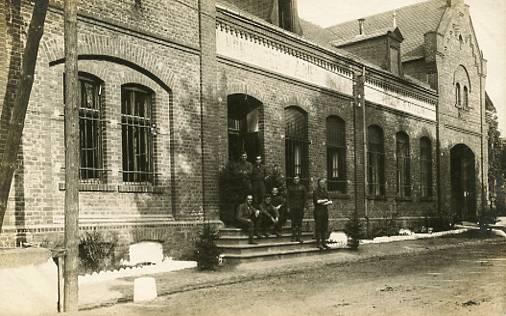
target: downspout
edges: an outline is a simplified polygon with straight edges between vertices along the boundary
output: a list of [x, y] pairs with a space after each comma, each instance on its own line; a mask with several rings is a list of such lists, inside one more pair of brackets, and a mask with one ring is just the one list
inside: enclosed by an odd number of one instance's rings
[[[480, 62], [481, 66], [480, 81], [480, 120], [481, 142], [481, 176], [482, 174], [481, 189], [482, 192], [481, 197], [481, 215], [483, 215], [486, 205], [486, 191], [485, 182], [488, 186], [488, 176], [485, 180], [484, 167], [484, 159], [483, 161], [484, 153], [484, 125], [483, 106], [484, 108], [483, 99], [484, 94], [483, 91], [483, 75], [484, 77], [483, 70], [483, 56], [481, 53], [481, 58]], [[484, 181], [487, 180], [487, 182]]]
[[203, 221], [206, 222], [206, 202], [205, 179], [205, 172], [204, 168], [205, 164], [205, 156], [204, 133], [204, 105], [203, 66], [204, 60], [203, 62], [204, 55], [202, 51], [204, 46], [202, 32], [202, 0], [198, 0], [198, 5], [199, 40], [200, 52], [200, 63], [199, 78], [200, 82], [199, 84], [200, 92], [199, 90], [200, 106], [200, 126], [201, 148], [201, 169], [202, 199], [202, 203]]

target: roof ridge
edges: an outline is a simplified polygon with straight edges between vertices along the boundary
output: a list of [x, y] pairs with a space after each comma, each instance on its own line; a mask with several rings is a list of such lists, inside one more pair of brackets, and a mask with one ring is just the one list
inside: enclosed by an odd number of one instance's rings
[[[370, 18], [382, 15], [391, 12], [398, 12], [405, 9], [417, 6], [425, 5], [431, 2], [441, 2], [445, 0], [425, 0], [427, 1], [423, 1], [416, 3], [415, 3], [401, 7], [385, 11], [380, 12], [366, 16], [360, 17], [366, 20], [370, 19]], [[358, 19], [350, 19], [352, 20], [348, 20], [340, 22], [324, 28], [328, 30], [337, 26], [355, 21]]]

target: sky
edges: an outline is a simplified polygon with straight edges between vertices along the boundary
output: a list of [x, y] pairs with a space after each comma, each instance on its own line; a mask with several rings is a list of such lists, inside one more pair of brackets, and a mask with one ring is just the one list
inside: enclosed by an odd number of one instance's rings
[[[502, 136], [506, 138], [506, 0], [464, 0], [470, 7], [471, 17], [480, 48], [487, 60], [487, 76], [486, 89], [497, 110], [499, 121], [499, 126]], [[427, 0], [298, 0], [298, 7], [300, 17], [315, 24], [326, 27], [346, 21], [352, 20], [416, 3], [423, 2]]]

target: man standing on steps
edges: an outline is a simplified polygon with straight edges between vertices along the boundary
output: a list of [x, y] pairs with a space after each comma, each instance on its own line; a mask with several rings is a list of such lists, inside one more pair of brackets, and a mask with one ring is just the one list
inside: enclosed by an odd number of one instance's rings
[[251, 182], [254, 199], [254, 204], [257, 206], [263, 202], [266, 191], [265, 185], [265, 181], [267, 177], [265, 166], [263, 165], [261, 156], [257, 156], [254, 164], [252, 168], [251, 177]]
[[287, 199], [289, 211], [291, 216], [292, 228], [292, 241], [297, 241], [303, 244], [302, 235], [302, 222], [304, 214], [304, 210], [307, 198], [307, 190], [305, 186], [300, 183], [300, 176], [296, 175], [293, 179], [293, 184], [288, 186], [288, 199]]
[[329, 197], [326, 187], [326, 179], [320, 178], [317, 182], [317, 187], [313, 193], [314, 212], [315, 226], [315, 234], [317, 246], [320, 250], [330, 249], [326, 242], [328, 237], [328, 205], [333, 204]]
[[248, 240], [249, 244], [257, 244], [253, 239], [253, 235], [256, 235], [258, 239], [260, 237], [258, 234], [258, 229], [260, 222], [260, 211], [253, 206], [253, 196], [250, 194], [248, 194], [244, 203], [240, 204], [237, 209], [235, 218], [237, 226], [247, 231], [248, 235]]
[[237, 171], [242, 183], [242, 186], [245, 191], [246, 192], [251, 193], [252, 188], [251, 179], [253, 169], [253, 165], [247, 160], [248, 157], [246, 152], [243, 152], [240, 159], [237, 164]]

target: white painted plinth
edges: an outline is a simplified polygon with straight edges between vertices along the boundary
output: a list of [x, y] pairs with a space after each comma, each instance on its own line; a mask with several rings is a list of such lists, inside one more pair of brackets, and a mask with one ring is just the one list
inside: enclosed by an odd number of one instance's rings
[[157, 293], [156, 282], [154, 277], [141, 277], [134, 280], [134, 302], [139, 302], [152, 300], [157, 297]]

